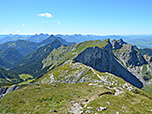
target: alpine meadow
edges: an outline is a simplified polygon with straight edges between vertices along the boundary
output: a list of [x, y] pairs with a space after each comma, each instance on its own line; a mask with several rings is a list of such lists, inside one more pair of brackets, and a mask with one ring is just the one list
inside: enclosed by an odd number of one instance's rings
[[8, 1], [0, 0], [0, 12], [1, 16], [0, 21], [0, 114], [152, 114], [152, 30], [152, 15], [150, 15], [152, 10], [152, 1], [150, 0], [94, 0], [95, 1], [89, 0], [42, 0], [6, 0]]

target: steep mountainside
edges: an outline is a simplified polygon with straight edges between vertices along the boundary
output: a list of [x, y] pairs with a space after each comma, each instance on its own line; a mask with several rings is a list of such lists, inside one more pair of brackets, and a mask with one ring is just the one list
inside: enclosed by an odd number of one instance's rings
[[7, 85], [16, 83], [22, 81], [18, 75], [9, 71], [6, 70], [2, 68], [0, 68], [0, 87], [4, 85]]
[[59, 48], [62, 44], [59, 40], [54, 40], [54, 41], [47, 45], [39, 48], [27, 56], [22, 59], [17, 63], [19, 64], [10, 70], [19, 74], [29, 74], [35, 76], [33, 77], [38, 77], [42, 75], [42, 74], [45, 70], [46, 69], [42, 69], [43, 63], [42, 65], [42, 60], [47, 57], [48, 53], [49, 55], [50, 53], [53, 49], [55, 49]]
[[[40, 114], [45, 113], [58, 113], [62, 114], [69, 113], [79, 114], [84, 113], [89, 113], [93, 114], [98, 113], [111, 113], [109, 114], [117, 113], [151, 113], [152, 111], [151, 107], [152, 101], [150, 96], [140, 89], [144, 85], [129, 70], [125, 69], [136, 65], [147, 64], [148, 57], [146, 61], [141, 55], [135, 56], [134, 57], [138, 58], [137, 63], [131, 61], [127, 58], [126, 60], [129, 61], [128, 67], [124, 65], [120, 59], [113, 54], [112, 46], [109, 39], [102, 42], [100, 40], [94, 41], [88, 41], [70, 46], [64, 46], [59, 40], [55, 40], [51, 43], [46, 46], [41, 47], [28, 56], [23, 59], [20, 64], [11, 70], [20, 73], [31, 74], [37, 78], [34, 82], [27, 85], [19, 85], [19, 89], [7, 94], [0, 99], [0, 113], [36, 113]], [[121, 49], [126, 44], [125, 42], [122, 46], [120, 41], [117, 43], [121, 46], [115, 46]], [[26, 78], [23, 74], [21, 77], [26, 80]], [[143, 61], [139, 62], [142, 57]], [[43, 77], [38, 77], [43, 74]]]
[[43, 61], [44, 64], [43, 67], [50, 66], [50, 69], [55, 68], [53, 67], [61, 65], [64, 62], [69, 59], [73, 59], [74, 62], [77, 62], [82, 63], [95, 69], [101, 72], [108, 72], [120, 77], [137, 87], [141, 88], [143, 86], [142, 84], [134, 75], [124, 68], [114, 55], [112, 51], [112, 47], [108, 39], [103, 42], [99, 41], [90, 41], [78, 44], [76, 44], [71, 47], [67, 48], [59, 48], [59, 49], [54, 51], [44, 60]]
[[0, 52], [0, 67], [4, 67], [9, 68], [11, 67], [18, 61], [22, 58], [24, 57], [15, 49], [13, 48], [8, 48], [8, 49], [1, 51]]
[[[0, 66], [6, 68], [10, 68], [14, 67], [19, 60], [24, 57], [31, 53], [35, 50], [39, 48], [40, 47], [41, 47], [45, 46], [49, 44], [55, 40], [59, 40], [62, 43], [66, 45], [71, 45], [74, 43], [69, 43], [62, 39], [58, 37], [56, 37], [52, 35], [50, 37], [46, 39], [41, 42], [37, 43], [32, 42], [23, 40], [14, 41], [5, 43], [0, 45], [0, 50], [3, 50], [1, 51], [0, 51], [1, 55], [0, 56]], [[44, 36], [41, 34], [40, 35], [36, 35], [35, 37], [32, 38], [35, 38], [39, 36]]]
[[[45, 36], [48, 36], [48, 37], [40, 42], [36, 42], [38, 43], [22, 40], [20, 40], [8, 42], [0, 45], [0, 50], [5, 50], [9, 48], [13, 48], [15, 49], [24, 56], [25, 56], [37, 49], [37, 48], [47, 45], [53, 41], [57, 39], [58, 40], [64, 44], [67, 45], [71, 45], [75, 43], [71, 43], [64, 41], [66, 40], [59, 38], [61, 37], [57, 37], [52, 35], [49, 37], [48, 35]], [[36, 36], [38, 37], [40, 35], [37, 35], [33, 38], [36, 38]]]
[[15, 49], [24, 56], [25, 56], [30, 53], [36, 49], [37, 49], [38, 45], [38, 44], [33, 42], [22, 40], [17, 40], [19, 41], [14, 41], [5, 43], [0, 45], [0, 50], [5, 50], [9, 48], [14, 48]]
[[[152, 72], [151, 59], [150, 59], [151, 57], [146, 56], [142, 56], [140, 53], [140, 52], [137, 47], [130, 44], [121, 44], [123, 45], [119, 48], [112, 48], [114, 49], [113, 51], [115, 55], [119, 60], [124, 67], [138, 78], [145, 84], [152, 78]], [[114, 42], [112, 40], [112, 46], [117, 45], [116, 42], [118, 41]]]
[[137, 87], [142, 88], [143, 85], [142, 84], [137, 78], [124, 68], [114, 56], [112, 52], [112, 48], [110, 44], [110, 42], [108, 45], [101, 49], [101, 48], [96, 47], [88, 48], [78, 55], [74, 60], [75, 62], [79, 62], [88, 65], [86, 66], [90, 66], [97, 70], [101, 72], [108, 72], [113, 74], [122, 78], [128, 82], [132, 84]]

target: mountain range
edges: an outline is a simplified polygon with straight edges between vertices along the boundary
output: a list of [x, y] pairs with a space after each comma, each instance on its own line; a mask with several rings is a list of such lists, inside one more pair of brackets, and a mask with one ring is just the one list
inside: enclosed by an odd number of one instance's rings
[[[79, 43], [72, 43], [67, 40], [62, 39], [62, 35], [56, 36], [52, 35], [40, 42], [33, 42], [21, 40], [8, 42], [0, 45], [0, 52], [2, 56], [0, 56], [1, 70], [0, 74], [1, 86], [4, 86], [0, 90], [0, 113], [40, 113], [72, 113], [76, 114], [85, 113], [151, 113], [152, 99], [151, 88], [152, 80], [152, 53], [150, 50], [140, 49], [136, 46], [128, 43], [121, 39], [117, 40], [113, 40], [107, 39], [103, 41], [99, 40], [90, 40], [88, 35], [86, 41]], [[79, 35], [77, 37], [81, 38], [83, 36]], [[74, 37], [71, 41], [75, 42]], [[22, 44], [17, 42], [26, 42]], [[10, 64], [10, 68], [6, 65]], [[87, 36], [84, 36], [84, 40]], [[3, 69], [8, 68], [10, 69]]]
[[0, 52], [1, 54], [0, 59], [2, 62], [0, 64], [1, 67], [10, 68], [16, 65], [17, 63], [18, 65], [17, 61], [21, 59], [34, 51], [39, 48], [49, 44], [50, 43], [55, 40], [59, 40], [61, 42], [65, 45], [72, 45], [73, 43], [66, 42], [66, 41], [58, 37], [56, 37], [52, 35], [51, 36], [44, 40], [38, 43], [33, 42], [24, 40], [20, 40], [7, 42], [0, 45]]
[[[152, 48], [152, 35], [83, 35], [79, 34], [69, 35], [65, 35], [57, 34], [56, 36], [66, 40], [68, 42], [73, 42], [80, 43], [85, 41], [94, 40], [100, 40], [102, 41], [108, 38], [111, 40], [117, 39], [117, 40], [122, 38], [124, 41], [129, 43], [133, 45], [135, 45], [140, 48]], [[39, 33], [41, 34], [29, 35], [17, 35], [19, 34], [14, 35], [10, 34], [11, 35], [0, 35], [0, 44], [10, 41], [24, 40], [33, 42], [37, 42], [38, 43], [46, 39], [51, 35], [47, 34]]]

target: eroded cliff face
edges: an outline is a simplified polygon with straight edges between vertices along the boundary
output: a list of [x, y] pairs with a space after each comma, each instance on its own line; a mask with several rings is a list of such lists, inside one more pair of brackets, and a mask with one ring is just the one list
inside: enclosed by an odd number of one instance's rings
[[136, 66], [140, 66], [144, 64], [147, 64], [146, 60], [141, 55], [138, 50], [137, 47], [134, 46], [130, 44], [123, 44], [121, 48], [119, 49], [114, 49], [114, 54], [122, 61], [125, 66], [130, 67]]
[[142, 82], [141, 82], [131, 73], [122, 66], [120, 62], [114, 55], [112, 50], [112, 46], [110, 42], [108, 40], [108, 42], [105, 46], [101, 48], [97, 47], [90, 47], [86, 49], [73, 59], [74, 62], [79, 62], [92, 67], [93, 68], [101, 72], [108, 72], [113, 74], [122, 78], [126, 81], [139, 88], [142, 88], [143, 86]]
[[[113, 46], [113, 50], [114, 54], [119, 60], [124, 67], [134, 75], [141, 81], [142, 81], [143, 84], [147, 84], [148, 81], [152, 79], [152, 60], [150, 56], [142, 56], [139, 51], [137, 47], [130, 44], [124, 43], [122, 45], [121, 43], [121, 48], [114, 48]], [[118, 41], [112, 41], [112, 45], [119, 45], [116, 42]]]
[[97, 70], [104, 72], [106, 72], [108, 69], [108, 72], [111, 72], [112, 70], [112, 66], [110, 65], [112, 60], [114, 59], [112, 55], [113, 55], [111, 48], [111, 45], [110, 44], [106, 45], [106, 46], [102, 48], [96, 47], [90, 47], [86, 49], [75, 58], [74, 61], [86, 64], [86, 65], [91, 66]]

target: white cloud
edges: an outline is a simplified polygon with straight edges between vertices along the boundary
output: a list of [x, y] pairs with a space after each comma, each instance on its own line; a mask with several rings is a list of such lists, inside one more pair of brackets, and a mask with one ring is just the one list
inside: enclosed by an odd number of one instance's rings
[[23, 24], [22, 23], [22, 27], [25, 27], [27, 25]]
[[59, 21], [56, 22], [59, 24], [61, 24], [61, 22]]
[[48, 13], [40, 13], [42, 14], [38, 14], [38, 16], [51, 18], [52, 16], [52, 14]]

